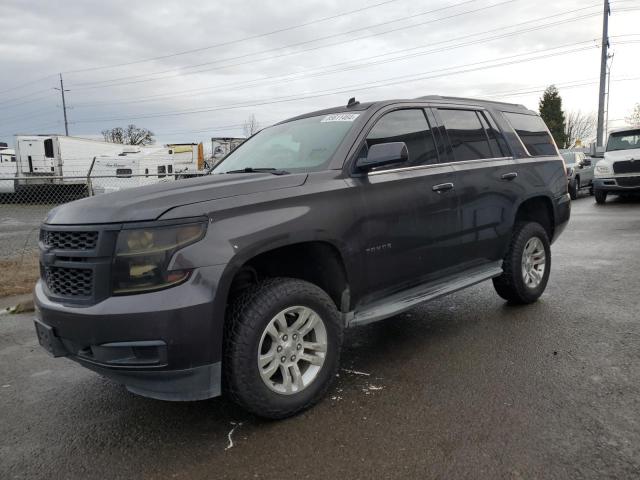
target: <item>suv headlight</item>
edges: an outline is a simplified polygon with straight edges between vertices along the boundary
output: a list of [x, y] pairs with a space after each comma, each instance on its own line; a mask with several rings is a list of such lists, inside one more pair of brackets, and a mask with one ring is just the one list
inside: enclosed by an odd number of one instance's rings
[[119, 232], [116, 247], [113, 270], [113, 294], [117, 295], [138, 293], [158, 290], [179, 284], [188, 278], [192, 270], [167, 270], [170, 261], [174, 254], [179, 250], [202, 239], [206, 231], [206, 223], [202, 222], [166, 226], [159, 226], [140, 229], [124, 229]]
[[597, 166], [596, 164], [595, 172], [597, 176], [611, 175], [612, 173], [612, 167], [606, 164], [598, 164]]

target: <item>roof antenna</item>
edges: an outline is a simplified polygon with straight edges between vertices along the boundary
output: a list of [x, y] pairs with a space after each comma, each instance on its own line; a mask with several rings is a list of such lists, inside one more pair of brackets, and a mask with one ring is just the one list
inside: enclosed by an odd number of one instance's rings
[[358, 105], [360, 102], [355, 99], [355, 97], [352, 97], [348, 100], [347, 107], [348, 108]]

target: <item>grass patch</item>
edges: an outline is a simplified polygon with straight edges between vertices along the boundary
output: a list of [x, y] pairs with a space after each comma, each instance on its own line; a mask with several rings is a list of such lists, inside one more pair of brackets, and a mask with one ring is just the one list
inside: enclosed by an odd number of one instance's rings
[[39, 276], [39, 262], [38, 253], [25, 253], [21, 258], [5, 259], [0, 259], [0, 274], [2, 277], [0, 284], [0, 297], [31, 293]]

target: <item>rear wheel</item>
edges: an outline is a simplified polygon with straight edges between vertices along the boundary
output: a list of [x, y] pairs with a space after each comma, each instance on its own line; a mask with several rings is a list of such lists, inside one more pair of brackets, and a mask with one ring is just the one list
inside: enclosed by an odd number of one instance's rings
[[269, 418], [282, 418], [293, 415], [313, 405], [323, 397], [337, 373], [343, 331], [338, 312], [333, 302], [325, 292], [315, 285], [301, 280], [284, 278], [273, 278], [249, 288], [233, 301], [228, 320], [224, 362], [225, 388], [233, 400], [256, 415]]
[[594, 192], [595, 199], [598, 204], [603, 204], [606, 202], [607, 194], [608, 192], [601, 190], [596, 189]]
[[518, 222], [515, 226], [510, 247], [503, 261], [503, 274], [493, 280], [494, 287], [500, 296], [511, 303], [526, 304], [536, 301], [542, 294], [546, 287], [550, 272], [551, 260], [550, 243], [545, 229], [539, 224], [535, 222]]

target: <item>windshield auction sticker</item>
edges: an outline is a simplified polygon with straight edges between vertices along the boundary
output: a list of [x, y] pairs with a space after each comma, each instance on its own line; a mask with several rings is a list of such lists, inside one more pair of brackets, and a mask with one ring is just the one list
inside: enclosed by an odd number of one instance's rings
[[321, 121], [321, 123], [328, 122], [352, 122], [361, 114], [357, 113], [340, 113], [338, 114], [331, 114], [324, 117]]

